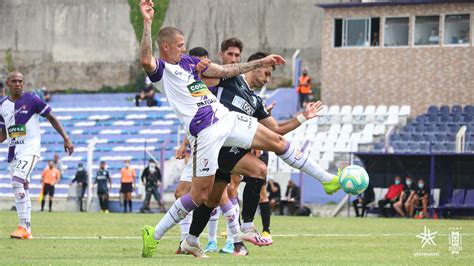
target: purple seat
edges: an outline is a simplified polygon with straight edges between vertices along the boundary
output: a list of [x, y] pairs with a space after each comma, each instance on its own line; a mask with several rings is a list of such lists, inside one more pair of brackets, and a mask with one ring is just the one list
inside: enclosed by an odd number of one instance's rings
[[464, 204], [465, 190], [466, 189], [454, 189], [453, 192], [450, 205], [455, 207], [459, 207], [463, 205]]
[[474, 207], [474, 189], [468, 189], [466, 192], [464, 203], [465, 206], [468, 207]]

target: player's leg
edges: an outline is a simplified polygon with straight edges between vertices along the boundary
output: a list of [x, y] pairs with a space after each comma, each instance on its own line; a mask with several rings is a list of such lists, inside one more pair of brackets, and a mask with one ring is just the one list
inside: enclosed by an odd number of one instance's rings
[[128, 192], [127, 195], [129, 206], [129, 210], [131, 214], [132, 212], [132, 192]]
[[208, 242], [203, 250], [207, 253], [208, 252], [216, 252], [218, 251], [217, 242], [217, 234], [218, 222], [221, 212], [221, 211], [220, 207], [216, 207], [211, 213], [211, 217], [210, 218], [207, 226], [208, 228]]
[[241, 182], [241, 178], [240, 175], [231, 175], [231, 179], [227, 190], [229, 200], [231, 201], [233, 205], [236, 210], [237, 214], [240, 216], [240, 205], [238, 197], [238, 188]]
[[270, 230], [271, 210], [269, 200], [266, 189], [266, 188], [265, 184], [261, 187], [260, 196], [260, 200], [259, 204], [262, 222], [263, 231], [262, 236], [263, 237], [269, 239], [271, 239]]
[[428, 209], [427, 211], [428, 205], [428, 196], [425, 196], [421, 199], [422, 205], [423, 214], [420, 216], [424, 217], [428, 217]]
[[55, 186], [53, 185], [51, 185], [50, 189], [49, 198], [48, 196], [49, 202], [49, 212], [52, 212], [52, 207], [54, 195], [55, 190]]
[[41, 212], [43, 212], [44, 211], [45, 199], [49, 190], [49, 186], [47, 184], [43, 183], [42, 186], [42, 192], [43, 196], [41, 200]]

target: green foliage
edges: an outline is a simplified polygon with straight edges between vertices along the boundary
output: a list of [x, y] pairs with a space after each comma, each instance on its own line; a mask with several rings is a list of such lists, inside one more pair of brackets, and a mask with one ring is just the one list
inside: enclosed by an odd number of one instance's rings
[[6, 53], [5, 54], [5, 58], [4, 58], [8, 73], [9, 72], [11, 72], [15, 70], [14, 64], [13, 63], [13, 59], [11, 49], [7, 49]]
[[[128, 0], [131, 9], [130, 14], [130, 20], [135, 32], [138, 42], [140, 42], [142, 37], [143, 27], [143, 18], [141, 14], [140, 7], [140, 0]], [[169, 0], [154, 0], [155, 6], [155, 13], [152, 26], [152, 39], [154, 44], [155, 38], [157, 33], [161, 27], [165, 17], [168, 6]]]

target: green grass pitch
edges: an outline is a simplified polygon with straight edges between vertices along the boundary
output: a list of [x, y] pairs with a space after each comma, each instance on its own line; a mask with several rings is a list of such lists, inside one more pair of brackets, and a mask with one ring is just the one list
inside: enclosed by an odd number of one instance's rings
[[[174, 254], [179, 242], [179, 226], [172, 229], [160, 243], [156, 257], [146, 259], [140, 258], [141, 246], [139, 230], [143, 224], [155, 225], [162, 216], [157, 214], [113, 214], [91, 213], [44, 213], [32, 212], [34, 240], [14, 240], [8, 238], [10, 232], [14, 230], [17, 220], [16, 212], [0, 212], [0, 265], [146, 265], [178, 265], [201, 264], [226, 265], [234, 264], [255, 265], [269, 264], [276, 265], [355, 264], [365, 265], [370, 264], [457, 264], [472, 265], [474, 258], [474, 222], [469, 220], [417, 220], [405, 219], [288, 217], [272, 216], [272, 230], [274, 245], [267, 247], [258, 247], [247, 244], [251, 254], [247, 257], [233, 257], [229, 255], [210, 253], [210, 260], [198, 260], [190, 256]], [[460, 255], [451, 254], [448, 238], [453, 230], [460, 232], [462, 238]], [[428, 244], [422, 249], [421, 239], [415, 237], [424, 231], [424, 225], [432, 232], [438, 232], [434, 240], [435, 246]], [[206, 245], [207, 235], [206, 230], [201, 239], [201, 244]], [[222, 218], [219, 224], [219, 233], [225, 229]], [[226, 240], [219, 237], [218, 243], [221, 248]], [[439, 253], [439, 256], [421, 256], [429, 253]], [[258, 215], [255, 222], [260, 229], [261, 223]]]

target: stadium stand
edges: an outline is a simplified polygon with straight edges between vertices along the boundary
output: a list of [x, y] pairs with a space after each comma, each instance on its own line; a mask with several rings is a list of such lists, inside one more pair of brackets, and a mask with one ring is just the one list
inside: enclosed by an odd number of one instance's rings
[[[75, 144], [75, 151], [73, 155], [62, 157], [64, 165], [64, 173], [60, 183], [56, 185], [56, 197], [67, 197], [70, 181], [74, 177], [78, 162], [87, 162], [87, 146], [93, 137], [97, 137], [98, 141], [95, 147], [93, 163], [93, 173], [97, 169], [100, 160], [105, 160], [112, 175], [113, 185], [111, 196], [118, 196], [120, 185], [120, 170], [125, 159], [131, 160], [131, 164], [137, 171], [141, 171], [146, 160], [145, 148], [153, 153], [158, 160], [160, 160], [160, 149], [164, 148], [164, 158], [168, 159], [174, 156], [179, 123], [175, 115], [168, 106], [165, 98], [160, 100], [165, 104], [161, 107], [133, 107], [133, 94], [81, 94], [79, 95], [54, 95], [54, 101], [50, 103], [55, 114], [61, 122]], [[47, 166], [47, 160], [52, 159], [54, 153], [64, 155], [61, 137], [55, 131], [48, 121], [43, 119], [41, 123], [42, 137], [42, 159], [38, 163], [33, 173], [30, 187], [33, 198], [39, 195], [41, 188], [40, 180], [42, 170]], [[0, 196], [12, 197], [9, 172], [6, 160], [8, 149], [5, 143], [0, 148], [0, 158], [2, 162], [0, 166]]]

